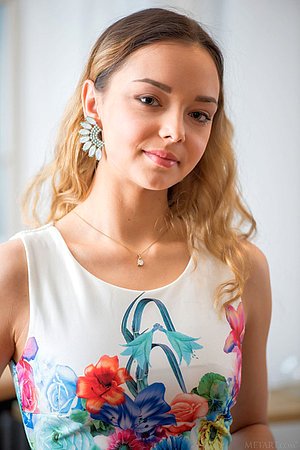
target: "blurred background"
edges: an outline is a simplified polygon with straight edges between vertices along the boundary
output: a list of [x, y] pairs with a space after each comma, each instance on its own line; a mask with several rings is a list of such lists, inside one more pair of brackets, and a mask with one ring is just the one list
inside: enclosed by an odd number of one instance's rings
[[[270, 394], [269, 418], [279, 448], [300, 448], [300, 300], [299, 268], [300, 264], [300, 179], [299, 175], [300, 165], [300, 0], [187, 0], [183, 1], [135, 0], [0, 0], [0, 242], [4, 241], [17, 231], [24, 228], [20, 214], [20, 196], [29, 180], [46, 160], [51, 159], [56, 131], [66, 103], [75, 88], [91, 47], [98, 36], [112, 22], [134, 11], [149, 7], [174, 8], [200, 21], [219, 43], [225, 58], [225, 87], [227, 111], [235, 127], [235, 144], [241, 185], [244, 196], [258, 224], [258, 234], [254, 242], [263, 250], [269, 261], [273, 294], [273, 314], [268, 346], [268, 371]], [[10, 428], [6, 411], [12, 406], [10, 401], [3, 403], [0, 425], [0, 448], [4, 450], [27, 448], [21, 443], [11, 444], [16, 437], [15, 424]]]

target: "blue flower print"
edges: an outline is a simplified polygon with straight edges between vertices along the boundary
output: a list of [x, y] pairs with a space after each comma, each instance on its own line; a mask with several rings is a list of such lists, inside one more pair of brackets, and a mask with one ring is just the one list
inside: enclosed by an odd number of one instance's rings
[[200, 338], [193, 338], [184, 334], [179, 332], [173, 331], [163, 330], [167, 336], [169, 341], [176, 352], [178, 356], [180, 365], [182, 361], [182, 357], [186, 362], [188, 366], [191, 361], [191, 357], [194, 350], [198, 350], [204, 347], [196, 342], [194, 342]]
[[31, 337], [27, 340], [25, 348], [23, 352], [22, 358], [28, 361], [34, 360], [38, 351], [38, 345], [36, 340], [35, 337]]
[[51, 378], [46, 387], [46, 395], [51, 412], [68, 413], [70, 409], [74, 399], [76, 396], [76, 391], [77, 377], [74, 371], [68, 366], [56, 365], [54, 374]]
[[190, 441], [186, 438], [182, 436], [177, 437], [171, 436], [170, 438], [164, 439], [157, 444], [154, 448], [154, 449], [159, 450], [191, 450], [191, 446]]
[[91, 435], [89, 429], [80, 424], [69, 419], [57, 416], [44, 415], [37, 422], [34, 429], [34, 448], [38, 450], [66, 449], [79, 450], [96, 450], [97, 448]]
[[33, 419], [33, 414], [22, 411], [22, 416], [25, 427], [32, 429], [34, 428]]
[[98, 414], [91, 414], [92, 418], [97, 419], [124, 430], [131, 429], [139, 436], [144, 438], [148, 438], [154, 435], [155, 431], [158, 426], [170, 425], [176, 423], [174, 415], [169, 413], [171, 407], [164, 401], [165, 388], [162, 383], [154, 383], [141, 391], [137, 396], [134, 401], [125, 394], [125, 402], [116, 406], [104, 404]]
[[149, 360], [154, 332], [159, 331], [165, 333], [168, 339], [178, 356], [179, 362], [181, 364], [183, 358], [189, 366], [194, 351], [203, 348], [203, 346], [195, 342], [200, 338], [194, 338], [179, 332], [167, 330], [167, 329], [158, 323], [156, 323], [150, 331], [142, 333], [130, 342], [121, 346], [128, 347], [122, 353], [122, 355], [131, 356], [135, 359], [140, 367], [145, 370], [148, 363], [150, 366]]
[[155, 331], [155, 327], [151, 331], [145, 332], [140, 335], [130, 342], [126, 344], [122, 344], [122, 346], [127, 347], [120, 355], [131, 356], [136, 360], [138, 364], [142, 369], [146, 368], [147, 364], [149, 364], [149, 357], [152, 346], [153, 332]]

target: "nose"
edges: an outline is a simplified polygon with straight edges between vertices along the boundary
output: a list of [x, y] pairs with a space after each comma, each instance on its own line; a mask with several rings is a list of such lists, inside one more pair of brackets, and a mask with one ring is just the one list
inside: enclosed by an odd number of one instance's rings
[[159, 132], [160, 137], [165, 140], [169, 140], [175, 143], [178, 142], [185, 142], [185, 128], [183, 114], [178, 111], [170, 111], [163, 116]]

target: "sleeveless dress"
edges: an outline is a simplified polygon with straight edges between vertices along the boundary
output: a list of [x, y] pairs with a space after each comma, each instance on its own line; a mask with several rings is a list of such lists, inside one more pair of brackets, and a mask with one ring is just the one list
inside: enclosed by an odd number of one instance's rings
[[123, 288], [101, 280], [83, 268], [73, 256], [57, 228], [52, 223], [34, 230], [21, 231], [10, 239], [20, 238], [25, 246], [29, 280], [30, 316], [28, 339], [21, 359], [10, 363], [27, 438], [32, 449], [75, 449], [79, 450], [116, 449], [142, 450], [155, 449], [227, 449], [231, 441], [230, 426], [232, 420], [230, 409], [235, 404], [241, 381], [241, 350], [244, 331], [244, 316], [242, 302], [238, 299], [225, 308], [220, 317], [213, 307], [213, 298], [216, 287], [234, 277], [229, 268], [209, 253], [202, 245], [197, 257], [198, 263], [195, 269], [192, 257], [182, 274], [174, 281], [162, 287], [146, 291]]

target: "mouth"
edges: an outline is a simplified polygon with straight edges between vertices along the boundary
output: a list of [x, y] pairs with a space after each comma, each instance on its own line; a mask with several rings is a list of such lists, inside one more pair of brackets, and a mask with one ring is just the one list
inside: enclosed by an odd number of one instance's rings
[[179, 162], [177, 158], [173, 153], [162, 150], [151, 150], [149, 151], [143, 150], [143, 153], [157, 165], [162, 167], [169, 168], [179, 164]]
[[162, 150], [148, 150], [150, 151], [143, 150], [145, 153], [157, 156], [160, 158], [165, 159], [170, 161], [179, 162], [177, 158], [173, 153]]

